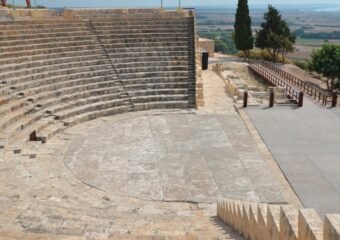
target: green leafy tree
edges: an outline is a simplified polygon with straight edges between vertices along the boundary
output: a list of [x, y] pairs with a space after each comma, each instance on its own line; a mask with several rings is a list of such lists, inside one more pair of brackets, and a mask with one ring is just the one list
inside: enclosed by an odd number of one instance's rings
[[283, 60], [285, 63], [285, 59], [288, 52], [292, 52], [294, 50], [294, 46], [296, 38], [292, 33], [286, 21], [283, 20], [281, 15], [277, 9], [269, 4], [268, 10], [264, 15], [264, 19], [265, 21], [261, 23], [261, 29], [256, 32], [256, 39], [255, 43], [256, 47], [266, 50], [271, 55], [274, 62], [276, 62], [278, 58], [279, 54], [282, 54]]
[[215, 52], [219, 52], [226, 53], [228, 52], [228, 47], [227, 45], [223, 40], [219, 39], [217, 40], [215, 40]]
[[308, 64], [310, 69], [322, 75], [327, 78], [327, 86], [329, 91], [333, 91], [339, 83], [340, 79], [340, 46], [331, 44], [325, 44], [322, 48], [314, 51]]
[[239, 0], [236, 14], [235, 18], [235, 22], [234, 29], [235, 29], [234, 36], [234, 41], [237, 49], [244, 52], [244, 56], [249, 57], [250, 50], [253, 49], [254, 45], [254, 41], [252, 32], [251, 27], [251, 18], [249, 14], [248, 0]]

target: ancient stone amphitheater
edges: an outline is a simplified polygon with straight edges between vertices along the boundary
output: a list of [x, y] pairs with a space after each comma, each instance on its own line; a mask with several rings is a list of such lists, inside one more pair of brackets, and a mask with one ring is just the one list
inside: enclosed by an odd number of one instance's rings
[[[339, 219], [337, 215], [327, 216], [324, 226], [313, 211], [300, 212], [294, 207], [286, 204], [282, 186], [267, 168], [260, 151], [236, 113], [214, 114], [195, 114], [195, 107], [202, 105], [202, 86], [198, 66], [195, 30], [195, 13], [191, 10], [166, 11], [158, 9], [89, 10], [65, 9], [61, 18], [53, 11], [17, 11], [0, 23], [0, 239], [209, 239], [333, 239], [339, 239]], [[263, 204], [226, 200], [220, 200], [216, 206], [217, 198], [227, 198], [259, 201]], [[265, 203], [277, 203], [273, 207]], [[238, 231], [233, 231], [226, 223]]]

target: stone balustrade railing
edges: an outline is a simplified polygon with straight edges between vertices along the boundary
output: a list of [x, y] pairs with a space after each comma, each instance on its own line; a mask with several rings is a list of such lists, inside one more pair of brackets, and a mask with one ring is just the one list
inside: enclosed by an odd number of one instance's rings
[[218, 217], [226, 224], [232, 227], [247, 239], [254, 240], [340, 240], [340, 215], [332, 214], [326, 215], [323, 221], [314, 209], [299, 209], [292, 205], [281, 205], [261, 204], [231, 200], [218, 200], [217, 211]]

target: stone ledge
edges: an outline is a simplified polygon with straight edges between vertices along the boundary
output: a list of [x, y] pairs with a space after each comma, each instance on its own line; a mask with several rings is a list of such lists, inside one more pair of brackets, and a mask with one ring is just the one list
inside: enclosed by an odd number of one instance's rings
[[219, 200], [217, 206], [217, 215], [223, 222], [229, 225], [245, 237], [245, 239], [278, 240], [340, 240], [340, 215], [332, 214], [326, 216], [324, 221], [322, 221], [314, 209], [302, 209], [298, 210], [294, 205], [276, 205], [253, 203], [243, 201], [229, 200], [223, 200]]

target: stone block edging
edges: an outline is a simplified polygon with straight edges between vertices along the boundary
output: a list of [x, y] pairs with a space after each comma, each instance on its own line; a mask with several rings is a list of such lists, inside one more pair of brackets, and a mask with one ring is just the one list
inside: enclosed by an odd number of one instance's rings
[[332, 214], [326, 215], [323, 221], [314, 209], [299, 209], [293, 205], [275, 205], [223, 199], [218, 201], [217, 208], [217, 215], [224, 223], [230, 226], [246, 238], [250, 240], [340, 240], [340, 215]]

